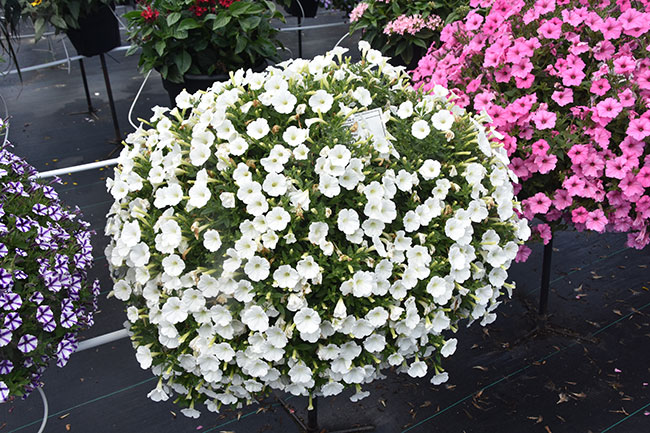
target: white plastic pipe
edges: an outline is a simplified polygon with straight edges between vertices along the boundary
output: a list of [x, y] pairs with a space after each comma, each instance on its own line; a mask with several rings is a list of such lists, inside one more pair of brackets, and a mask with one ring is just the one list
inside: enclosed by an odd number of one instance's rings
[[101, 345], [106, 344], [123, 339], [128, 337], [127, 329], [122, 329], [117, 331], [112, 332], [82, 341], [78, 345], [76, 352], [78, 352], [95, 348]]
[[350, 24], [347, 22], [341, 22], [339, 23], [331, 23], [314, 25], [298, 27], [290, 27], [278, 28], [279, 32], [295, 31], [314, 30], [312, 29], [327, 28], [332, 27], [343, 26], [343, 25], [347, 26]]
[[102, 161], [84, 164], [65, 168], [57, 169], [49, 171], [41, 172], [35, 175], [34, 178], [45, 178], [57, 176], [72, 173], [80, 172], [115, 165], [118, 163], [118, 158], [115, 158]]
[[[69, 62], [86, 58], [83, 56], [78, 55], [72, 57], [41, 64], [28, 67], [24, 67], [20, 69], [20, 73], [50, 68], [62, 64], [70, 63]], [[114, 49], [109, 52], [124, 51], [128, 50], [132, 46], [121, 46]], [[17, 74], [19, 70], [13, 69], [12, 70], [0, 73], [0, 75]]]
[[43, 433], [45, 429], [45, 427], [47, 423], [49, 412], [49, 408], [48, 401], [44, 392], [41, 387], [38, 387], [37, 389], [42, 399], [43, 405], [43, 417], [38, 433]]

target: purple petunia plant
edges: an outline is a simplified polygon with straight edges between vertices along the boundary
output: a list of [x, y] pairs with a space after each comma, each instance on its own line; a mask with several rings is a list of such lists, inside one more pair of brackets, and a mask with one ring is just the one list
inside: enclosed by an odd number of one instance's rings
[[79, 209], [71, 210], [62, 205], [53, 185], [58, 180], [47, 182], [33, 178], [37, 171], [9, 150], [10, 144], [0, 145], [0, 403], [16, 396], [26, 396], [41, 384], [41, 375], [53, 358], [59, 367], [63, 367], [77, 347], [77, 332], [92, 325], [99, 287], [98, 281], [90, 282], [86, 276], [93, 263], [89, 224], [81, 220]]

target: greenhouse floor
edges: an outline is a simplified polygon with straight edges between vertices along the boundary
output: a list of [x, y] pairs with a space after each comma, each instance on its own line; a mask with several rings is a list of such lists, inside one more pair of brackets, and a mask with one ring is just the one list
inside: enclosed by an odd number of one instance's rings
[[[348, 400], [349, 393], [319, 401], [321, 426], [335, 429], [373, 422], [377, 432], [542, 432], [605, 432], [648, 433], [650, 424], [650, 252], [625, 248], [623, 235], [601, 235], [567, 232], [557, 234], [553, 258], [548, 319], [542, 322], [537, 316], [542, 248], [537, 245], [527, 264], [514, 264], [509, 273], [518, 286], [512, 298], [498, 309], [499, 319], [487, 328], [462, 326], [458, 333], [458, 351], [445, 362], [451, 379], [443, 386], [432, 386], [426, 377], [420, 380], [387, 372], [387, 379], [369, 385], [370, 396], [356, 404]], [[215, 415], [205, 411], [199, 419], [185, 418], [171, 402], [154, 403], [145, 396], [156, 384], [149, 371], [141, 370], [127, 339], [75, 354], [63, 370], [52, 366], [44, 376], [50, 416], [45, 432], [189, 433], [194, 432], [295, 432], [300, 431], [275, 398], [270, 397], [260, 403]], [[14, 74], [0, 80], [0, 93], [6, 101], [11, 124], [9, 135], [16, 152], [42, 171], [106, 159], [118, 149], [99, 60], [96, 56], [85, 61], [93, 106], [98, 110], [97, 117], [89, 116], [78, 63], [23, 73], [23, 84]], [[106, 297], [111, 285], [103, 250], [108, 240], [103, 236], [104, 217], [112, 201], [103, 184], [111, 169], [100, 169], [64, 176], [58, 191], [68, 205], [79, 206], [97, 234], [94, 239], [96, 262], [93, 272], [103, 285], [95, 326], [81, 335], [86, 339], [120, 329], [126, 318], [121, 302]], [[126, 120], [129, 107], [144, 78], [137, 70], [137, 56], [125, 57], [123, 50], [106, 57], [122, 135], [133, 129]], [[37, 432], [44, 408], [37, 392], [25, 399], [0, 405], [0, 433]], [[65, 58], [60, 37], [53, 37], [51, 43], [22, 40], [20, 56], [22, 67]], [[336, 26], [303, 33], [304, 57], [311, 57], [332, 47], [346, 31], [346, 26]], [[145, 86], [132, 116], [148, 118], [150, 106], [169, 104], [159, 78], [154, 72]], [[319, 12], [318, 18], [305, 20], [305, 24], [342, 23], [341, 14]], [[296, 55], [298, 51], [296, 33], [283, 33], [284, 44]], [[307, 399], [283, 396], [303, 415]], [[353, 38], [346, 38], [342, 45], [355, 46]], [[295, 26], [294, 18], [284, 26]]]

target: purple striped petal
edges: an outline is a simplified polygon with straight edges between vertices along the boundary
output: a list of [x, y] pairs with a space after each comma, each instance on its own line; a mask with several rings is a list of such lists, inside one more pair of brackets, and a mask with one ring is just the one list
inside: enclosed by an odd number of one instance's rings
[[50, 307], [46, 305], [42, 305], [37, 308], [36, 317], [37, 321], [42, 324], [45, 324], [53, 320], [54, 315]]
[[2, 381], [0, 381], [0, 403], [6, 402], [9, 396], [9, 389], [7, 385]]
[[23, 321], [19, 314], [16, 312], [9, 312], [5, 317], [4, 322], [4, 326], [11, 331], [15, 331], [16, 329], [22, 325]]
[[36, 349], [38, 341], [36, 337], [30, 334], [25, 334], [19, 339], [17, 347], [23, 353], [28, 353]]
[[4, 329], [0, 329], [0, 347], [3, 347], [7, 345], [11, 342], [12, 337], [12, 333], [10, 330], [6, 329], [2, 328]]
[[14, 368], [14, 364], [9, 360], [1, 360], [0, 363], [0, 374], [5, 375], [10, 373], [13, 369]]

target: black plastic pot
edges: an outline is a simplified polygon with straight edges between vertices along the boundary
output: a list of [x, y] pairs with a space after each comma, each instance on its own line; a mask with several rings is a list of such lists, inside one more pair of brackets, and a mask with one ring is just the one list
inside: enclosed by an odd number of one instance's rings
[[[228, 74], [205, 75], [201, 75], [185, 74], [183, 83], [175, 83], [162, 78], [162, 85], [169, 95], [171, 106], [175, 106], [175, 102], [176, 96], [181, 93], [183, 89], [186, 89], [188, 93], [192, 94], [200, 90], [206, 90], [214, 83], [220, 81], [225, 81], [230, 78]], [[252, 68], [255, 72], [262, 72], [268, 65], [265, 59], [256, 66]]]
[[293, 0], [289, 6], [284, 6], [284, 10], [289, 14], [296, 17], [300, 17], [311, 18], [315, 17], [318, 9], [319, 4], [318, 0]]
[[99, 9], [84, 16], [79, 19], [79, 29], [70, 29], [65, 32], [79, 54], [84, 56], [89, 57], [107, 52], [121, 45], [120, 35], [118, 21], [114, 14], [111, 6], [103, 5]]

